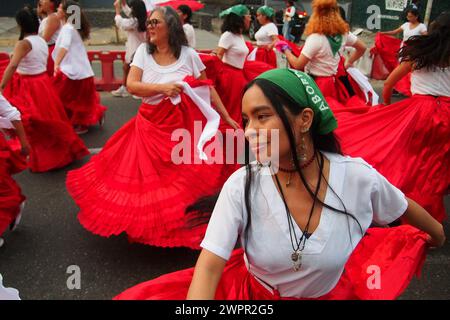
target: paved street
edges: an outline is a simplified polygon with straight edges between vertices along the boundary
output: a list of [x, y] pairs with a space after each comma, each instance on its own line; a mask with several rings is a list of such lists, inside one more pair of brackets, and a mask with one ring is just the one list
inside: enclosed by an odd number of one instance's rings
[[[15, 176], [27, 198], [23, 219], [18, 229], [13, 233], [5, 234], [6, 245], [0, 249], [0, 272], [3, 276], [5, 285], [17, 288], [23, 299], [110, 299], [128, 287], [166, 273], [193, 266], [199, 252], [186, 249], [164, 249], [136, 244], [129, 244], [125, 235], [108, 239], [93, 235], [82, 228], [77, 219], [77, 207], [67, 193], [65, 186], [65, 177], [68, 170], [78, 168], [88, 161], [89, 157], [85, 159], [61, 170], [42, 174], [33, 174], [27, 171]], [[421, 280], [414, 280], [401, 299], [450, 299], [450, 242], [443, 248], [429, 253]], [[140, 102], [131, 98], [122, 99], [113, 97], [108, 93], [101, 93], [102, 101], [108, 108], [105, 127], [101, 130], [97, 128], [82, 136], [89, 149], [101, 148], [110, 136], [116, 131], [129, 119], [135, 115]], [[68, 290], [66, 283], [67, 279], [70, 275], [65, 272], [70, 265], [80, 266], [81, 272], [81, 290]], [[200, 48], [212, 48], [217, 42], [217, 37], [208, 33], [200, 36]], [[447, 213], [450, 214], [450, 198], [446, 198]], [[450, 237], [450, 224], [446, 223], [446, 234]], [[381, 82], [374, 82], [379, 92]]]

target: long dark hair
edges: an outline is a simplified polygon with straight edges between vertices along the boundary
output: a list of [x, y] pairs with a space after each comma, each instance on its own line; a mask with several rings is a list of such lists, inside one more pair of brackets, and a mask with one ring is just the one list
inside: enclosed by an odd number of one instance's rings
[[138, 31], [141, 32], [146, 32], [147, 28], [146, 26], [147, 14], [145, 3], [141, 0], [133, 0], [130, 4], [131, 11], [131, 15], [138, 20]]
[[55, 12], [57, 11], [60, 4], [61, 4], [61, 0], [49, 0], [53, 3], [54, 7], [54, 12]]
[[[181, 20], [177, 13], [173, 8], [169, 7], [165, 7], [157, 6], [153, 12], [159, 12], [163, 14], [166, 23], [168, 28], [169, 41], [169, 45], [174, 55], [178, 60], [181, 54], [182, 46], [188, 46], [188, 42], [182, 25]], [[149, 41], [148, 44], [148, 50], [149, 54], [153, 54], [156, 50], [156, 45], [155, 45]]]
[[178, 10], [182, 12], [182, 13], [186, 15], [186, 20], [184, 22], [188, 24], [191, 24], [192, 12], [192, 10], [189, 6], [185, 5], [180, 5], [178, 8]]
[[[346, 215], [356, 221], [362, 233], [363, 233], [362, 227], [354, 215], [348, 212], [342, 200], [329, 184], [321, 169], [319, 174], [328, 186], [329, 190], [334, 193], [341, 203], [343, 210], [335, 208], [321, 201], [308, 184], [300, 167], [296, 146], [294, 132], [288, 117], [286, 110], [295, 115], [299, 115], [306, 106], [301, 106], [288, 95], [284, 90], [265, 79], [255, 79], [246, 86], [244, 93], [253, 86], [258, 86], [273, 106], [276, 112], [282, 121], [284, 127], [288, 135], [290, 145], [294, 164], [303, 184], [313, 200], [325, 207], [337, 213]], [[207, 223], [218, 196], [218, 195], [203, 198], [187, 208], [188, 220], [192, 226]], [[323, 151], [342, 155], [341, 145], [333, 132], [325, 135], [318, 135], [317, 128], [314, 124], [310, 129], [315, 151], [319, 159], [323, 160], [323, 156], [319, 151]], [[247, 213], [247, 223], [244, 234], [248, 237], [248, 231], [251, 224], [251, 189], [253, 181], [253, 169], [250, 163], [250, 153], [248, 147], [246, 147], [245, 156], [246, 177], [244, 189], [245, 201], [245, 206]]]
[[88, 39], [90, 35], [91, 27], [89, 22], [79, 3], [79, 2], [72, 0], [63, 0], [62, 3], [63, 9], [67, 20], [69, 17], [69, 13], [67, 12], [68, 8], [72, 6], [76, 6], [79, 8], [80, 16], [80, 27], [78, 31], [82, 39], [83, 40], [84, 40]]
[[17, 23], [20, 28], [20, 33], [19, 40], [23, 40], [26, 34], [37, 34], [39, 29], [39, 20], [36, 11], [31, 6], [27, 5], [19, 10], [16, 14], [15, 18]]
[[450, 12], [444, 12], [438, 16], [434, 22], [430, 25], [430, 29], [427, 35], [414, 36], [405, 42], [406, 45], [400, 50], [399, 55], [401, 61], [408, 61], [413, 62], [415, 71], [425, 68], [428, 70], [434, 70], [437, 68], [445, 68], [450, 66]]
[[233, 13], [229, 13], [229, 14], [225, 16], [223, 23], [221, 27], [221, 32], [223, 33], [228, 31], [234, 34], [242, 34], [245, 28], [245, 25], [244, 18], [238, 15]]

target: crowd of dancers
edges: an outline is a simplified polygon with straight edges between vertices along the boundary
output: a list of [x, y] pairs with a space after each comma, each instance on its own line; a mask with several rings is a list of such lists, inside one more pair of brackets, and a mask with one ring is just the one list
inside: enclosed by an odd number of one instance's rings
[[[336, 0], [315, 0], [302, 48], [277, 33], [273, 9], [264, 5], [256, 11], [261, 26], [253, 43], [243, 37], [251, 22], [250, 10], [244, 5], [235, 5], [220, 13], [223, 23], [217, 48], [206, 54], [195, 51], [195, 31], [191, 24], [192, 12], [189, 6], [159, 6], [149, 1], [114, 1], [116, 26], [127, 33], [123, 86], [111, 93], [115, 96], [143, 99], [137, 115], [123, 125], [85, 165], [67, 173], [66, 187], [79, 208], [78, 221], [92, 233], [106, 237], [126, 233], [130, 241], [161, 247], [186, 247], [201, 251], [196, 267], [165, 275], [135, 286], [114, 297], [117, 299], [396, 299], [423, 265], [428, 246], [439, 247], [446, 241], [442, 223], [446, 217], [443, 201], [450, 183], [450, 13], [443, 13], [427, 27], [419, 22], [418, 10], [410, 9], [404, 26], [387, 34], [403, 32], [404, 38], [395, 53], [376, 48], [393, 70], [383, 86], [383, 105], [367, 98], [375, 91], [353, 64], [368, 50], [365, 43], [351, 32], [348, 24], [342, 19]], [[0, 161], [0, 235], [18, 225], [26, 198], [11, 175], [24, 170], [43, 172], [61, 168], [89, 154], [80, 136], [95, 125], [102, 126], [107, 108], [101, 104], [94, 82], [94, 76], [83, 41], [89, 37], [90, 26], [81, 8], [80, 25], [75, 28], [69, 7], [81, 5], [74, 0], [40, 0], [38, 8], [24, 7], [15, 15], [21, 34], [0, 82]], [[380, 291], [367, 288], [367, 266], [378, 265], [385, 280]], [[400, 81], [411, 96], [391, 105], [391, 94]], [[276, 51], [285, 56], [290, 67], [279, 67]], [[173, 138], [173, 133], [183, 128], [183, 144]], [[346, 45], [355, 49], [347, 60], [342, 54]], [[380, 43], [389, 35], [379, 33], [376, 40]]]

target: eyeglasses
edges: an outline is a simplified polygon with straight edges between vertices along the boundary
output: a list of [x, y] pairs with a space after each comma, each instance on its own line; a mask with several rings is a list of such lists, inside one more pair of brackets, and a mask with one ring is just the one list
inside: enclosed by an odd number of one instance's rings
[[151, 19], [146, 21], [146, 26], [148, 27], [155, 28], [159, 23], [160, 25], [161, 21], [155, 18], [156, 19]]

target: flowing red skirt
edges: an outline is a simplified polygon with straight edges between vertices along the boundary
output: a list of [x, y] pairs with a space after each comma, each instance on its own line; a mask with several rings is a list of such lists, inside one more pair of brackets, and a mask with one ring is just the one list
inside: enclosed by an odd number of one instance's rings
[[275, 68], [277, 68], [277, 61], [276, 52], [275, 54], [274, 50], [268, 50], [264, 48], [258, 48], [257, 52], [256, 53], [256, 61], [264, 62], [265, 63]]
[[48, 73], [32, 76], [28, 76], [20, 75], [16, 73], [13, 78], [4, 91], [5, 96], [21, 113], [27, 137], [31, 146], [31, 150], [29, 164], [30, 169], [35, 172], [43, 172], [58, 168], [64, 167], [74, 161], [83, 157], [89, 153], [83, 142], [75, 133], [66, 115], [62, 104], [57, 95], [47, 74]]
[[[131, 241], [163, 247], [173, 247], [182, 246], [198, 249], [205, 232], [206, 226], [191, 229], [187, 225], [185, 209], [202, 197], [217, 194], [227, 179], [236, 169], [236, 165], [208, 164], [175, 164], [171, 154], [178, 143], [170, 139], [175, 130], [186, 129], [190, 136], [194, 136], [194, 121], [204, 121], [204, 117], [190, 98], [182, 94], [182, 103], [174, 106], [169, 100], [164, 100], [158, 105], [142, 105], [137, 115], [113, 135], [100, 153], [92, 158], [89, 163], [77, 170], [69, 171], [67, 179], [67, 188], [81, 210], [77, 218], [85, 228], [95, 234], [108, 237], [126, 232]], [[198, 157], [193, 150], [197, 143], [191, 143], [191, 156]], [[221, 146], [215, 149], [220, 152]]]
[[50, 76], [48, 77], [53, 77], [54, 73], [54, 61], [52, 57], [52, 54], [55, 48], [55, 45], [51, 45], [47, 48], [49, 49], [49, 54], [47, 62], [47, 74]]
[[66, 110], [68, 116], [72, 125], [87, 126], [91, 126], [99, 123], [107, 108], [101, 104], [99, 95], [96, 90], [93, 77], [88, 78], [81, 80], [71, 80], [61, 72], [60, 72], [54, 77], [53, 82], [57, 92]]
[[443, 221], [446, 217], [443, 199], [450, 184], [450, 124], [450, 98], [415, 95], [409, 98], [388, 106], [362, 107], [348, 108], [329, 100], [334, 113], [338, 120], [338, 127], [336, 132], [340, 140], [345, 153], [355, 157], [362, 157], [373, 166], [392, 183], [430, 212], [436, 220]]
[[[419, 275], [426, 255], [426, 235], [411, 226], [402, 226], [394, 228], [373, 228], [369, 229], [346, 263], [345, 270], [336, 287], [327, 294], [317, 299], [322, 300], [366, 299], [394, 299], [401, 295], [408, 285], [414, 275]], [[295, 300], [300, 298], [281, 297], [277, 291], [272, 292], [268, 290], [248, 272], [244, 262], [242, 248], [234, 251], [225, 268], [217, 289], [215, 298], [219, 300], [277, 300], [282, 299]], [[139, 284], [125, 291], [114, 298], [116, 300], [185, 300], [195, 268], [191, 268], [164, 275], [156, 279]], [[370, 267], [377, 266], [380, 277], [379, 287], [374, 288], [367, 285], [372, 283], [370, 278], [373, 274]]]
[[11, 174], [17, 172], [17, 162], [12, 159], [14, 156], [12, 151], [1, 133], [0, 134], [0, 236], [5, 232], [10, 225], [16, 218], [20, 210], [20, 205], [25, 199], [21, 192], [21, 189], [11, 176]]

